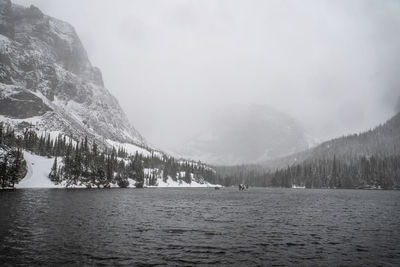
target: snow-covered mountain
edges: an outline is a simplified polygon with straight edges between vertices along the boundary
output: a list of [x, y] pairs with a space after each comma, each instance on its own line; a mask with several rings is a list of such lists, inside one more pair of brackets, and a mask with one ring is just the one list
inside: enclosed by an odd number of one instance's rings
[[233, 105], [217, 113], [208, 127], [205, 128], [204, 132], [189, 141], [180, 149], [179, 153], [186, 157], [199, 159], [210, 164], [223, 165], [231, 165], [238, 164], [255, 163], [278, 157], [287, 155], [304, 150], [315, 144], [315, 141], [308, 135], [304, 131], [297, 121], [286, 114], [265, 106], [259, 105], [241, 106], [243, 105]]
[[57, 134], [61, 133], [80, 138], [86, 136], [92, 140], [105, 141], [109, 144], [113, 142], [133, 144], [143, 147], [147, 147], [146, 141], [135, 128], [131, 126], [124, 112], [117, 101], [104, 86], [100, 70], [92, 65], [82, 44], [73, 27], [67, 23], [43, 14], [39, 9], [33, 6], [26, 8], [18, 5], [12, 4], [10, 0], [0, 0], [0, 120], [12, 124], [17, 130], [30, 124], [39, 131]]

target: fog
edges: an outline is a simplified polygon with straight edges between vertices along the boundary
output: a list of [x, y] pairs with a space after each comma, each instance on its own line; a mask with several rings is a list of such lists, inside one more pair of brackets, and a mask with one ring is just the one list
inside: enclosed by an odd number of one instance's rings
[[258, 104], [267, 105], [289, 114], [301, 122], [310, 134], [320, 140], [368, 129], [388, 119], [394, 112], [400, 93], [400, 1], [320, 1], [240, 1], [200, 0], [196, 1], [68, 0], [14, 0], [15, 3], [38, 6], [45, 13], [71, 23], [79, 35], [93, 64], [101, 69], [106, 86], [118, 99], [133, 125], [153, 144], [159, 147], [170, 149], [181, 144], [202, 129], [216, 111], [230, 104]]

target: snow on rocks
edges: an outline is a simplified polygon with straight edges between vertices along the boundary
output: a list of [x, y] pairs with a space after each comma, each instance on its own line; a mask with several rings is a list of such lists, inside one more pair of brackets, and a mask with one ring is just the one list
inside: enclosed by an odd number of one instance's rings
[[117, 149], [121, 147], [121, 148], [123, 147], [126, 151], [128, 154], [135, 155], [136, 153], [140, 154], [144, 156], [151, 156], [151, 152], [148, 150], [139, 146], [133, 144], [127, 143], [122, 143], [107, 139], [106, 141], [108, 145], [109, 145], [116, 148]]
[[[87, 136], [90, 141], [96, 140], [99, 144], [103, 139], [111, 139], [126, 143], [135, 143], [146, 146], [146, 141], [130, 124], [118, 101], [108, 91], [104, 86], [101, 73], [98, 68], [93, 67], [88, 58], [87, 54], [74, 29], [70, 24], [45, 15], [36, 8], [25, 8], [14, 4], [12, 9], [8, 10], [4, 6], [0, 6], [0, 21], [9, 17], [14, 23], [5, 24], [6, 32], [18, 32], [16, 38], [10, 39], [0, 33], [0, 52], [3, 64], [0, 69], [7, 79], [6, 84], [0, 83], [0, 99], [6, 101], [10, 99], [17, 93], [23, 93], [31, 98], [24, 97], [23, 101], [35, 109], [25, 113], [26, 117], [41, 116], [41, 121], [35, 124], [36, 129], [42, 131], [60, 131], [67, 135], [79, 140]], [[8, 116], [10, 120], [16, 118], [12, 124], [18, 124], [17, 118], [24, 118], [10, 113], [4, 108], [2, 115]], [[47, 112], [37, 108], [39, 104], [48, 108]], [[43, 103], [31, 100], [37, 96]], [[40, 31], [36, 30], [37, 25], [40, 25]], [[24, 19], [25, 15], [30, 19]]]

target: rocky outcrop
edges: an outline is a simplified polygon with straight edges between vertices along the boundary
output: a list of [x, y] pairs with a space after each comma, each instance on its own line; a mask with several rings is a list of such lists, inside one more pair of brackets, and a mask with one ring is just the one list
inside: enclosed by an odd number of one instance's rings
[[117, 101], [104, 86], [101, 71], [92, 65], [82, 44], [73, 27], [67, 23], [43, 14], [37, 7], [33, 6], [27, 8], [13, 4], [8, 0], [0, 0], [0, 114], [11, 119], [21, 119], [40, 116], [35, 125], [40, 130], [57, 130], [73, 136], [87, 136], [93, 139], [110, 139], [117, 142], [132, 143], [146, 146], [146, 141], [130, 124], [125, 114]]
[[48, 106], [44, 104], [40, 98], [29, 92], [24, 90], [25, 91], [17, 91], [12, 95], [6, 98], [0, 99], [0, 114], [7, 115], [5, 116], [21, 119], [23, 119], [35, 116], [40, 116], [51, 110]]

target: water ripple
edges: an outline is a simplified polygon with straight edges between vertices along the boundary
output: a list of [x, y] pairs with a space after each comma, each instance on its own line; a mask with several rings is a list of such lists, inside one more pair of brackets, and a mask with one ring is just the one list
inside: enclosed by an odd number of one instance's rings
[[251, 266], [334, 265], [393, 266], [400, 265], [400, 191], [322, 190], [252, 189], [246, 192], [239, 192], [235, 189], [214, 190], [210, 189], [111, 190], [54, 190], [28, 190], [0, 191], [0, 265], [56, 265], [179, 266], [207, 265], [230, 266]]

